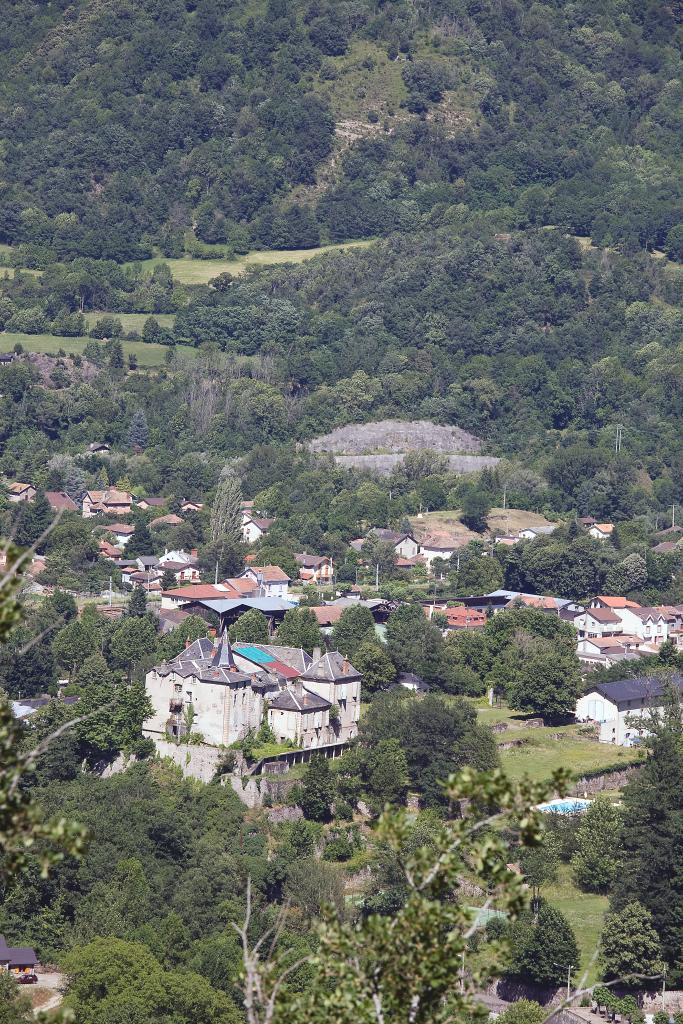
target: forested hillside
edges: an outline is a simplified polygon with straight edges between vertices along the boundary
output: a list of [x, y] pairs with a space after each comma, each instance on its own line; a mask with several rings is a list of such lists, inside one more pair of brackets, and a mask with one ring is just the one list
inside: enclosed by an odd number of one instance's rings
[[0, 240], [21, 247], [21, 259], [33, 266], [81, 255], [125, 260], [149, 254], [155, 244], [168, 256], [211, 242], [240, 251], [255, 244], [289, 248], [418, 228], [426, 221], [441, 223], [455, 204], [490, 212], [507, 228], [554, 224], [603, 244], [664, 248], [676, 258], [683, 251], [681, 5], [625, 0], [532, 3], [528, 0], [349, 0], [340, 3], [239, 0], [59, 0], [48, 5], [16, 0], [5, 10], [0, 48], [0, 120], [6, 131], [0, 174]]

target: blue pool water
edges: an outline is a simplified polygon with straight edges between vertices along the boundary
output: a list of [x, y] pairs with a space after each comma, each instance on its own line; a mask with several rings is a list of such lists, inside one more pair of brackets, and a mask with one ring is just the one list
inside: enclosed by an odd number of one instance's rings
[[563, 814], [580, 813], [585, 811], [590, 804], [589, 800], [577, 798], [566, 798], [562, 799], [557, 799], [538, 805], [537, 809], [545, 813], [553, 812]]

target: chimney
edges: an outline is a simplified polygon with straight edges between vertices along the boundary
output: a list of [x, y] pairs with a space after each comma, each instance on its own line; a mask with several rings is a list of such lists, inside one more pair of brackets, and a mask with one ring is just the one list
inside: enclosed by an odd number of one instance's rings
[[193, 558], [197, 558], [198, 556], [198, 549], [196, 548], [192, 548], [190, 552], [190, 554]]
[[189, 648], [191, 644], [191, 641], [188, 637], [185, 641], [185, 649]]
[[349, 673], [349, 664], [348, 657], [344, 656], [342, 667], [342, 674], [345, 675]]
[[322, 656], [321, 648], [319, 646], [315, 646], [313, 650], [312, 657], [314, 663], [320, 660]]
[[291, 689], [294, 695], [300, 702], [303, 698], [303, 685], [299, 676], [291, 682]]

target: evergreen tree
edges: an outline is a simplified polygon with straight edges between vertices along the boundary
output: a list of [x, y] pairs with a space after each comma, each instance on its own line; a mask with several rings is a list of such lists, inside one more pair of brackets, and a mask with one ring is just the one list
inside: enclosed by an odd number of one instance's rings
[[600, 957], [606, 978], [626, 978], [632, 974], [659, 975], [664, 971], [661, 944], [652, 923], [652, 915], [637, 901], [631, 901], [624, 906], [621, 911], [608, 914], [605, 919], [601, 940]]
[[135, 525], [135, 531], [129, 540], [126, 546], [126, 550], [127, 556], [131, 558], [138, 557], [149, 557], [154, 555], [155, 542], [147, 524], [143, 519], [139, 519]]
[[331, 808], [335, 793], [335, 779], [331, 772], [328, 760], [320, 756], [314, 756], [310, 762], [303, 779], [300, 803], [305, 817], [310, 820], [322, 822], [329, 821], [331, 817]]
[[554, 985], [565, 982], [569, 966], [577, 967], [580, 963], [580, 954], [574, 933], [569, 923], [560, 911], [541, 900], [535, 922], [530, 914], [524, 914], [516, 924], [511, 927], [510, 933], [513, 949], [513, 972], [528, 978], [537, 984]]
[[440, 683], [444, 673], [444, 663], [443, 636], [438, 627], [428, 620], [421, 606], [404, 604], [400, 606], [388, 619], [386, 637], [389, 656], [399, 670], [415, 672], [429, 682]]
[[149, 429], [144, 409], [140, 408], [134, 412], [129, 428], [128, 440], [130, 448], [139, 448], [143, 449], [147, 447], [149, 436]]
[[211, 512], [210, 531], [211, 541], [215, 544], [225, 541], [241, 541], [242, 535], [242, 508], [243, 496], [239, 480], [227, 466], [223, 471], [217, 487]]
[[276, 642], [284, 646], [301, 647], [311, 655], [316, 646], [324, 650], [324, 642], [318, 622], [314, 612], [307, 608], [288, 610], [276, 632]]
[[[37, 542], [53, 521], [54, 513], [43, 491], [38, 491], [32, 501], [19, 502], [17, 517], [14, 524], [14, 540], [19, 547], [28, 547]], [[44, 547], [44, 543], [39, 546], [37, 550], [41, 553]]]
[[177, 587], [177, 582], [175, 574], [171, 570], [167, 569], [163, 572], [161, 583], [162, 590], [170, 590]]
[[576, 884], [586, 892], [603, 893], [609, 892], [616, 877], [619, 863], [620, 845], [623, 818], [621, 809], [605, 798], [597, 797], [582, 816], [576, 835], [577, 849], [571, 861]]
[[[619, 910], [632, 901], [638, 901], [651, 913], [653, 925], [661, 941], [664, 958], [670, 966], [680, 965], [680, 952], [683, 947], [683, 716], [679, 694], [672, 688], [666, 697], [665, 707], [660, 714], [653, 714], [648, 726], [651, 736], [648, 742], [650, 754], [638, 772], [625, 787], [623, 799], [624, 819], [620, 855], [620, 868], [615, 882], [614, 909]], [[680, 977], [678, 966], [675, 977]]]
[[147, 595], [144, 589], [138, 586], [134, 589], [128, 604], [128, 615], [134, 617], [143, 617], [147, 611]]
[[369, 608], [362, 605], [345, 607], [338, 623], [334, 627], [332, 634], [332, 647], [352, 660], [359, 646], [363, 643], [376, 638], [374, 618]]
[[119, 370], [124, 368], [124, 354], [122, 342], [119, 338], [111, 338], [105, 345], [105, 350], [107, 354], [108, 362], [111, 369]]
[[230, 640], [237, 641], [267, 644], [269, 640], [268, 621], [265, 615], [257, 609], [251, 609], [238, 617], [229, 630]]

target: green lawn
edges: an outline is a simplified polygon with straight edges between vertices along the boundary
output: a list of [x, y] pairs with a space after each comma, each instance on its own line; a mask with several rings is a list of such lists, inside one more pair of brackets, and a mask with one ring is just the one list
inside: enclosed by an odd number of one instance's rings
[[168, 265], [175, 280], [187, 284], [204, 284], [221, 273], [228, 272], [234, 275], [242, 274], [252, 267], [297, 263], [303, 262], [321, 254], [339, 252], [353, 248], [363, 248], [372, 245], [374, 240], [359, 240], [339, 245], [333, 245], [303, 250], [279, 250], [255, 251], [231, 260], [220, 259], [214, 260], [204, 260], [192, 258], [171, 258], [155, 257], [141, 262], [142, 268], [151, 269], [162, 262]]
[[88, 329], [92, 328], [97, 320], [105, 316], [113, 316], [121, 322], [124, 332], [136, 331], [141, 334], [146, 320], [151, 316], [164, 328], [172, 328], [175, 320], [175, 313], [121, 313], [105, 311], [93, 311], [85, 314]]
[[[595, 962], [591, 964], [591, 960], [598, 946], [605, 914], [608, 908], [608, 897], [582, 892], [573, 885], [570, 865], [561, 864], [558, 871], [557, 880], [551, 885], [543, 886], [541, 893], [550, 903], [563, 913], [573, 928], [581, 954], [581, 971], [588, 971], [587, 983], [592, 985], [599, 977], [599, 967]], [[576, 986], [581, 979], [581, 973], [575, 973], [572, 980]]]
[[559, 727], [528, 728], [524, 716], [504, 708], [480, 707], [478, 711], [480, 720], [490, 725], [506, 720], [509, 727], [505, 732], [497, 733], [496, 738], [499, 744], [521, 740], [523, 745], [501, 750], [501, 762], [508, 775], [515, 780], [526, 774], [536, 781], [542, 781], [549, 778], [553, 771], [561, 767], [569, 768], [575, 777], [619, 764], [627, 765], [638, 761], [643, 756], [635, 749], [602, 744], [579, 734], [579, 727], [575, 725]]
[[[75, 338], [60, 337], [47, 334], [31, 335], [22, 333], [0, 332], [0, 352], [10, 352], [18, 341], [26, 351], [50, 354], [55, 355], [61, 348], [67, 353], [81, 354], [90, 339], [85, 337]], [[150, 343], [127, 341], [122, 342], [125, 355], [133, 353], [137, 356], [138, 364], [143, 367], [163, 366], [167, 350], [166, 346]], [[187, 346], [181, 346], [177, 350], [193, 358], [198, 350]]]

